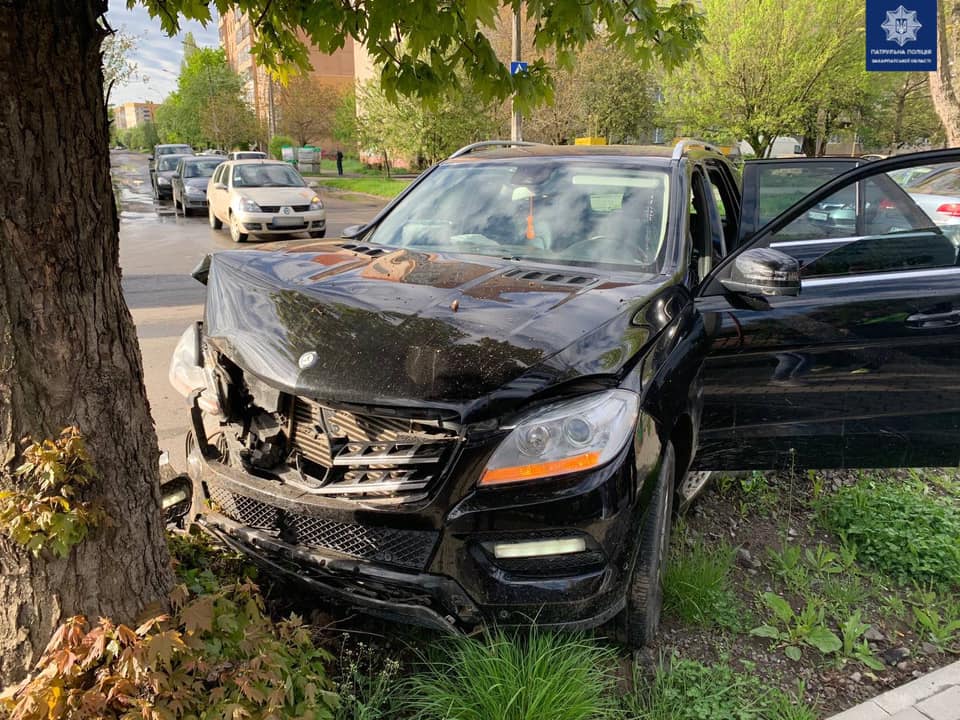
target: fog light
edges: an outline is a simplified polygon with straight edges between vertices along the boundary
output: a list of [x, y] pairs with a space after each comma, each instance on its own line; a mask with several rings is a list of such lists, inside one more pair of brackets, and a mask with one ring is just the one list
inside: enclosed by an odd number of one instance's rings
[[493, 547], [494, 557], [498, 559], [560, 555], [582, 552], [586, 550], [586, 544], [584, 538], [568, 538], [564, 539], [554, 539], [504, 543], [496, 543]]

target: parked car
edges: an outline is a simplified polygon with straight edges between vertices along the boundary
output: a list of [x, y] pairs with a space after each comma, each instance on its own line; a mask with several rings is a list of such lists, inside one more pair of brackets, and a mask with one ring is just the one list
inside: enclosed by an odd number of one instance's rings
[[175, 212], [182, 211], [185, 217], [190, 215], [193, 210], [205, 210], [207, 206], [206, 193], [209, 179], [217, 168], [223, 161], [222, 157], [198, 156], [181, 158], [171, 179], [172, 195]]
[[245, 242], [250, 234], [262, 237], [306, 231], [312, 238], [321, 238], [325, 236], [326, 216], [320, 197], [315, 192], [315, 183], [310, 184], [289, 164], [278, 161], [252, 160], [224, 161], [209, 180], [207, 192], [209, 222], [212, 229], [220, 229], [226, 222], [234, 242]]
[[164, 156], [171, 155], [193, 155], [193, 147], [187, 144], [159, 144], [154, 146], [153, 154], [149, 156], [149, 165], [151, 172], [154, 170], [156, 162]]
[[171, 154], [164, 154], [157, 160], [155, 168], [151, 175], [153, 186], [154, 194], [157, 199], [172, 199], [172, 182], [180, 160], [184, 158], [194, 157], [193, 155]]
[[199, 153], [199, 155], [206, 156], [218, 156], [225, 159], [226, 153], [218, 149], [213, 148], [209, 148]]
[[264, 152], [258, 151], [234, 151], [227, 154], [227, 159], [232, 160], [245, 160], [268, 159], [268, 155]]
[[920, 180], [906, 185], [906, 190], [925, 213], [940, 225], [955, 225], [960, 224], [960, 166], [951, 166], [928, 174]]
[[[468, 630], [487, 623], [580, 629], [606, 624], [632, 646], [647, 642], [657, 631], [673, 508], [700, 493], [709, 470], [808, 468], [956, 466], [960, 458], [960, 273], [956, 246], [887, 173], [921, 164], [960, 160], [960, 149], [828, 167], [817, 159], [747, 162], [740, 181], [725, 156], [703, 143], [684, 141], [674, 148], [481, 144], [465, 148], [423, 174], [369, 223], [346, 230], [345, 237], [272, 252], [223, 252], [207, 257], [193, 275], [208, 286], [204, 320], [186, 328], [171, 361], [170, 380], [192, 407], [187, 453], [194, 494], [190, 514], [205, 530], [269, 569], [348, 607], [445, 630]], [[856, 220], [845, 235], [818, 233], [806, 217], [812, 209], [854, 189]], [[232, 173], [251, 166], [227, 162], [213, 179], [225, 185]], [[240, 194], [223, 209], [243, 208]], [[770, 212], [792, 194], [787, 210]], [[208, 435], [204, 418], [219, 426]]]

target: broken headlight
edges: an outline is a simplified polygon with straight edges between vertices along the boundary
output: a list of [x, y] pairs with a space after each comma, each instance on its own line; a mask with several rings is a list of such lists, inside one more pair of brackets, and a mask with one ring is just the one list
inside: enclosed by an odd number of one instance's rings
[[172, 386], [182, 395], [187, 398], [199, 391], [197, 402], [200, 409], [212, 415], [221, 415], [221, 405], [215, 379], [209, 366], [205, 366], [199, 324], [194, 322], [183, 333], [174, 351], [169, 368], [168, 378]]
[[639, 412], [639, 397], [632, 391], [616, 389], [543, 407], [521, 418], [491, 456], [481, 477], [480, 484], [486, 486], [553, 477], [600, 467], [614, 458], [632, 437]]

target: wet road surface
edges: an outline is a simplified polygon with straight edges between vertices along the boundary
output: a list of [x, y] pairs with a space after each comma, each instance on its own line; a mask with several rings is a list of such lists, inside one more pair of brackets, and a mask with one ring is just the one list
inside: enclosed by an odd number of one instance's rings
[[[149, 176], [147, 154], [113, 151], [111, 155], [114, 186], [120, 212], [120, 262], [123, 274], [123, 291], [137, 328], [143, 360], [146, 386], [161, 450], [167, 450], [177, 470], [184, 467], [183, 441], [188, 425], [187, 408], [182, 398], [170, 387], [167, 377], [169, 360], [178, 339], [187, 325], [201, 317], [205, 288], [190, 277], [190, 273], [207, 253], [257, 247], [264, 244], [255, 241], [239, 246], [232, 242], [226, 230], [211, 230], [206, 216], [175, 217], [171, 201], [154, 202]], [[327, 237], [337, 237], [343, 228], [369, 220], [382, 205], [378, 200], [352, 199], [321, 193], [327, 212]], [[282, 240], [268, 242], [271, 247], [287, 247], [311, 242], [305, 235], [294, 235]]]

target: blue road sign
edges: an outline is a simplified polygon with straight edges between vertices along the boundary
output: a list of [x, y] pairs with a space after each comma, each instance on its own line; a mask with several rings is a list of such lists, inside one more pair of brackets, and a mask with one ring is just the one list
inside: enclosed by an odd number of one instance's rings
[[866, 70], [871, 71], [935, 71], [937, 67], [937, 0], [866, 0]]
[[520, 61], [512, 61], [510, 65], [510, 71], [511, 75], [515, 75], [521, 72], [526, 72], [528, 68], [528, 63]]

